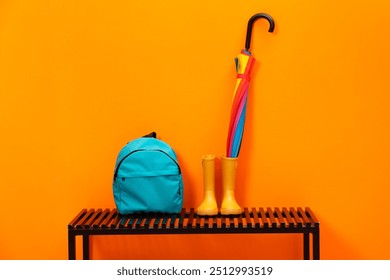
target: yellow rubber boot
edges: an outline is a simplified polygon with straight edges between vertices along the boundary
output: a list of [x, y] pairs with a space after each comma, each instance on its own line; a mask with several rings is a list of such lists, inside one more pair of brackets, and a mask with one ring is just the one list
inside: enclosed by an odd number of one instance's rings
[[221, 161], [222, 159], [222, 178], [223, 196], [221, 208], [221, 215], [234, 215], [241, 214], [242, 210], [236, 201], [235, 196], [235, 188], [236, 178], [237, 162], [238, 158], [231, 158], [222, 156]]
[[215, 155], [206, 155], [202, 157], [203, 174], [204, 180], [204, 194], [203, 201], [197, 209], [197, 215], [206, 215], [210, 216], [218, 214], [218, 209], [215, 196]]

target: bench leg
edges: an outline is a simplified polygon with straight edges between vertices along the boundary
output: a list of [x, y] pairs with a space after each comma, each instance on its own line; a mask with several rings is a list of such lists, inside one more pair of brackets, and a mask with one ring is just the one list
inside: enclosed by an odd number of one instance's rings
[[302, 235], [304, 235], [304, 260], [309, 260], [310, 258], [310, 234], [307, 232], [306, 232]]
[[68, 231], [68, 259], [71, 260], [75, 260], [76, 258], [76, 244], [75, 235], [70, 231]]
[[313, 259], [316, 260], [320, 260], [320, 231], [317, 227], [313, 233]]
[[84, 234], [83, 237], [83, 259], [85, 260], [89, 260], [90, 258], [90, 247], [89, 242], [90, 244], [89, 236], [88, 234]]

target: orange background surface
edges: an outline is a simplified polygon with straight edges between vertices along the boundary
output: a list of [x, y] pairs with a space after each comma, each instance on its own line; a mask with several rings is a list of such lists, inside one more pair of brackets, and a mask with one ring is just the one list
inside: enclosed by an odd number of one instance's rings
[[[268, 24], [264, 19], [255, 23], [251, 50], [258, 61], [252, 75], [244, 139], [239, 160], [236, 196], [242, 206], [310, 206], [321, 221], [321, 259], [390, 259], [389, 231], [390, 137], [390, 76], [390, 22], [388, 1], [308, 1], [207, 0], [193, 1], [47, 1], [4, 1], [0, 1], [0, 117], [1, 121], [0, 200], [0, 259], [67, 259], [67, 223], [83, 208], [114, 208], [111, 183], [116, 156], [126, 142], [154, 130], [175, 149], [182, 167], [185, 186], [184, 207], [197, 207], [203, 196], [201, 158], [205, 153], [224, 154], [235, 77], [234, 58], [244, 46], [247, 20], [255, 13], [265, 12], [275, 17], [276, 29], [273, 34], [267, 32]], [[302, 237], [293, 235], [259, 236], [227, 235], [174, 236], [94, 237], [92, 257], [96, 259], [302, 259]]]

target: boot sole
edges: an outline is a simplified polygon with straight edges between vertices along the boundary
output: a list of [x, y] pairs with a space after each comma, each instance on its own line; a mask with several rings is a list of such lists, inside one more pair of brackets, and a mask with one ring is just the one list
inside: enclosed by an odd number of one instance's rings
[[221, 209], [221, 214], [224, 215], [237, 215], [242, 214], [243, 211], [240, 209]]
[[214, 210], [200, 210], [202, 211], [197, 210], [197, 215], [204, 216], [214, 216], [218, 214], [218, 209]]

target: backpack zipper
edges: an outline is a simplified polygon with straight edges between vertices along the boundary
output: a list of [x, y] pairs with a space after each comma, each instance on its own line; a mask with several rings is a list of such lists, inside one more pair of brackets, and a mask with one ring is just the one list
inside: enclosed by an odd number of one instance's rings
[[165, 151], [158, 149], [138, 149], [131, 152], [122, 158], [118, 164], [115, 170], [114, 175], [114, 181], [116, 180], [118, 172], [120, 166], [126, 158], [127, 158], [131, 155], [137, 152], [144, 151], [155, 151], [160, 152], [164, 154], [168, 157], [175, 163], [178, 168], [179, 172], [179, 174], [181, 174], [181, 170], [179, 165], [178, 162], [167, 153]]

